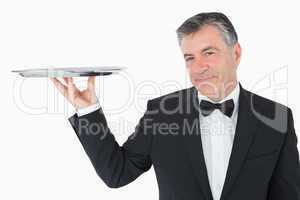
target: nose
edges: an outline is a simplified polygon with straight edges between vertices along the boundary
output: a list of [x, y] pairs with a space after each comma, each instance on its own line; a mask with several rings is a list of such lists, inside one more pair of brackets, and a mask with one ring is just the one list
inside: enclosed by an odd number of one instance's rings
[[190, 62], [189, 69], [191, 73], [201, 73], [207, 70], [209, 66], [208, 65], [205, 61], [202, 60], [204, 59], [195, 58], [193, 62], [191, 64]]

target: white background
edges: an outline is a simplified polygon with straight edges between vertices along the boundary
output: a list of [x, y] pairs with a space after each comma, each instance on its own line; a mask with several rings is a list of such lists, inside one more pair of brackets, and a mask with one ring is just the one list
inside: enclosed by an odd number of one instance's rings
[[[126, 71], [119, 75], [97, 78], [97, 93], [109, 123], [119, 144], [123, 143], [131, 133], [144, 111], [147, 100], [179, 89], [189, 87], [190, 85], [176, 37], [175, 30], [187, 18], [204, 11], [220, 11], [228, 15], [236, 28], [243, 51], [242, 59], [238, 71], [238, 76], [243, 87], [289, 106], [293, 111], [296, 133], [300, 133], [300, 106], [298, 102], [298, 74], [300, 65], [299, 58], [299, 23], [300, 15], [296, 1], [209, 1], [193, 0], [177, 1], [118, 1], [114, 0], [106, 1], [72, 1], [10, 0], [0, 2], [0, 49], [1, 91], [0, 176], [0, 199], [97, 199], [115, 199], [119, 198], [144, 199], [158, 199], [158, 189], [153, 167], [132, 183], [119, 189], [109, 189], [96, 174], [80, 143], [67, 120], [74, 110], [53, 87], [52, 83], [42, 78], [24, 79], [9, 71], [16, 69], [39, 67], [67, 67], [105, 65], [119, 65], [127, 67]], [[85, 78], [75, 79], [79, 87], [85, 86]]]

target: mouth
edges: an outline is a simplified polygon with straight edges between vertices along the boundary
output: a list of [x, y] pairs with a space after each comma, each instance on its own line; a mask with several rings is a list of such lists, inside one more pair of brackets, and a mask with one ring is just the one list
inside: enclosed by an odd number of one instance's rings
[[210, 76], [212, 77], [198, 78], [194, 80], [197, 82], [204, 82], [212, 79], [216, 77], [214, 76]]

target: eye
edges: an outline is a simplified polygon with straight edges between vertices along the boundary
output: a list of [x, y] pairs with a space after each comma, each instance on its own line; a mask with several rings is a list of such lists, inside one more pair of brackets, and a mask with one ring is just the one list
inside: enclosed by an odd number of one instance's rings
[[188, 61], [194, 58], [192, 57], [188, 57], [184, 60], [187, 61]]
[[213, 55], [215, 53], [211, 51], [203, 53], [207, 56]]

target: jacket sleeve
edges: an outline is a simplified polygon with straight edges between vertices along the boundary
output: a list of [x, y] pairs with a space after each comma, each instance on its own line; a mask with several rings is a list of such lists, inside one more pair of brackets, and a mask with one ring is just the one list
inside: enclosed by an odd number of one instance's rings
[[288, 107], [288, 121], [287, 126], [288, 124], [287, 130], [282, 148], [279, 157], [278, 161], [271, 180], [269, 189], [268, 200], [281, 200], [285, 199], [292, 200], [300, 200], [300, 172], [299, 155], [297, 147], [297, 138], [294, 127], [294, 123], [292, 113], [292, 112]]
[[69, 120], [84, 149], [97, 173], [107, 186], [113, 188], [117, 188], [125, 185], [131, 182], [144, 172], [150, 169], [152, 165], [150, 151], [151, 153], [152, 133], [152, 116], [150, 110], [150, 101], [148, 101], [146, 111], [135, 128], [135, 131], [128, 137], [126, 142], [121, 147], [116, 141], [107, 124], [102, 108], [99, 109], [93, 112], [79, 117], [77, 114], [70, 117]]

